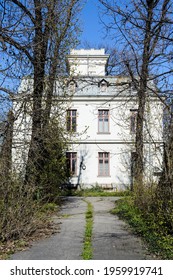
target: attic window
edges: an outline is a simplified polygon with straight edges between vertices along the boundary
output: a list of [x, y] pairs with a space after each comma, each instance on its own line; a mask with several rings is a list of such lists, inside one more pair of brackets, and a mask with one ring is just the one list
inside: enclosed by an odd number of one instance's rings
[[71, 93], [74, 93], [76, 91], [77, 85], [76, 81], [74, 80], [70, 80], [67, 84], [68, 88]]
[[99, 87], [101, 92], [106, 92], [107, 90], [108, 85], [109, 87], [109, 83], [104, 79], [102, 80], [98, 83], [98, 87]]

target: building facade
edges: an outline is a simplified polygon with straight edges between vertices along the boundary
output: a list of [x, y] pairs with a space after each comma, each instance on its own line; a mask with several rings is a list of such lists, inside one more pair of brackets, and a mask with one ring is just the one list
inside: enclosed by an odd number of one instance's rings
[[[120, 76], [106, 76], [105, 72], [106, 66], [109, 56], [105, 54], [104, 49], [96, 50], [95, 49], [85, 50], [72, 50], [67, 59], [69, 70], [69, 76], [66, 80], [66, 91], [71, 93], [72, 98], [67, 103], [64, 112], [64, 116], [66, 129], [70, 136], [70, 144], [69, 149], [66, 153], [68, 165], [71, 173], [70, 184], [84, 188], [90, 188], [98, 185], [107, 188], [116, 190], [125, 189], [131, 186], [133, 182], [133, 174], [135, 158], [135, 146], [136, 120], [138, 104], [137, 94], [129, 78]], [[155, 172], [160, 170], [162, 165], [161, 158], [161, 154], [163, 138], [163, 126], [162, 122], [163, 110], [163, 106], [158, 97], [148, 92], [145, 115], [144, 130], [144, 153], [145, 175], [145, 180], [155, 180]], [[29, 117], [19, 114], [14, 127], [13, 161], [16, 168], [22, 170], [27, 159], [27, 144], [30, 139], [30, 124]], [[25, 80], [21, 86], [21, 92], [30, 90], [32, 86], [32, 81]], [[14, 102], [14, 111], [19, 112], [21, 104], [20, 102]], [[61, 92], [58, 81], [54, 91]]]

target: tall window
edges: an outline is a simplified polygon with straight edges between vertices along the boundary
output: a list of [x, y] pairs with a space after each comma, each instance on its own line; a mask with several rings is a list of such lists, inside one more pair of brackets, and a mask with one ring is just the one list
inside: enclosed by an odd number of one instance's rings
[[69, 172], [71, 176], [73, 176], [77, 175], [77, 153], [75, 152], [68, 152], [66, 153], [67, 163], [67, 167]]
[[98, 110], [98, 132], [101, 133], [108, 133], [109, 131], [109, 110]]
[[134, 109], [129, 110], [131, 111], [130, 122], [130, 131], [132, 134], [136, 133], [136, 129], [137, 117], [137, 111], [138, 110]]
[[77, 128], [77, 110], [67, 110], [67, 131], [76, 132]]
[[110, 161], [109, 158], [109, 153], [105, 152], [99, 152], [98, 155], [98, 175], [101, 176], [108, 176], [110, 175], [109, 168], [110, 170], [109, 165]]

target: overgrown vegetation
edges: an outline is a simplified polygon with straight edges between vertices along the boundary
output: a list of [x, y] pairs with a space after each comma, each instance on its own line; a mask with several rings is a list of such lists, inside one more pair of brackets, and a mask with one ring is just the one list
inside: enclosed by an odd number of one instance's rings
[[93, 221], [93, 207], [91, 203], [86, 200], [85, 202], [87, 203], [88, 207], [87, 206], [87, 211], [85, 216], [86, 220], [85, 233], [84, 238], [84, 242], [82, 256], [84, 260], [88, 260], [92, 259], [93, 252], [92, 247], [92, 239]]
[[[47, 227], [49, 227], [49, 213], [55, 210], [55, 205], [59, 204], [60, 185], [67, 177], [65, 158], [63, 151], [65, 145], [57, 131], [58, 127], [53, 122], [49, 124], [48, 136], [45, 139], [46, 158], [40, 176], [40, 180], [41, 184], [37, 185], [31, 184], [26, 184], [20, 174], [16, 174], [12, 169], [11, 156], [12, 158], [12, 140], [13, 120], [13, 116], [11, 113], [8, 118], [0, 155], [0, 207], [0, 245], [2, 252], [6, 252], [8, 247], [8, 253], [15, 249], [8, 245], [13, 243], [13, 247], [18, 246], [18, 244], [34, 235], [40, 228], [47, 233]], [[53, 203], [55, 200], [56, 204]]]
[[36, 200], [33, 200], [33, 195], [35, 190], [29, 186], [24, 190], [21, 184], [16, 180], [8, 180], [8, 184], [1, 184], [0, 212], [0, 240], [5, 241], [12, 239], [16, 239], [22, 237], [31, 233], [35, 231], [36, 224], [34, 225], [35, 222], [39, 204]]
[[25, 189], [19, 180], [15, 178], [9, 178], [8, 181], [3, 182], [1, 179], [0, 186], [1, 191], [0, 198], [0, 259], [5, 259], [16, 250], [21, 249], [29, 245], [29, 241], [48, 236], [55, 232], [54, 226], [51, 220], [52, 213], [58, 210], [57, 204], [53, 203], [45, 203], [35, 198], [35, 188], [28, 185]]
[[[78, 18], [81, 7], [81, 0], [53, 1], [32, 0], [30, 1], [3, 1], [0, 6], [0, 11], [2, 15], [2, 19], [0, 23], [0, 27], [2, 31], [0, 37], [0, 52], [3, 63], [1, 63], [1, 75], [0, 96], [2, 104], [0, 114], [3, 115], [4, 122], [1, 142], [2, 146], [0, 153], [0, 242], [12, 242], [28, 236], [35, 232], [39, 225], [42, 219], [42, 211], [43, 203], [51, 202], [56, 199], [59, 192], [59, 188], [62, 182], [66, 180], [66, 164], [64, 154], [64, 150], [66, 146], [64, 134], [61, 126], [57, 122], [61, 123], [60, 116], [63, 110], [64, 98], [69, 100], [67, 92], [63, 92], [63, 98], [61, 95], [61, 103], [55, 102], [55, 89], [57, 85], [57, 80], [60, 84], [60, 76], [65, 75], [67, 70], [65, 60], [69, 49], [76, 47], [79, 29]], [[12, 145], [16, 153], [16, 167], [14, 165], [14, 157], [12, 165]], [[13, 112], [6, 118], [8, 108], [11, 108], [11, 100], [13, 100]], [[52, 111], [56, 113], [57, 120], [56, 125], [52, 123]], [[15, 167], [18, 173], [21, 171], [22, 176], [16, 176], [14, 168]], [[12, 126], [15, 120], [15, 128]], [[19, 168], [24, 164], [21, 170]]]
[[42, 171], [40, 174], [40, 182], [37, 191], [39, 196], [43, 199], [43, 198], [49, 201], [55, 201], [57, 196], [61, 195], [61, 187], [64, 183], [68, 182], [68, 178], [71, 177], [67, 168], [66, 157], [66, 150], [68, 150], [68, 136], [64, 137], [65, 133], [64, 129], [62, 127], [59, 122], [59, 116], [55, 116], [55, 117], [51, 119], [47, 128], [47, 132], [44, 138], [44, 154], [43, 152], [44, 157], [42, 165]]
[[138, 234], [146, 241], [150, 251], [156, 255], [160, 258], [165, 259], [173, 259], [173, 241], [172, 228], [170, 228], [170, 225], [173, 221], [170, 216], [170, 221], [168, 224], [165, 219], [165, 214], [162, 209], [162, 202], [156, 201], [154, 195], [152, 198], [151, 194], [148, 194], [148, 200], [146, 199], [146, 195], [143, 197], [141, 197], [141, 203], [140, 208], [136, 204], [136, 200], [135, 196], [126, 197], [116, 202], [116, 206], [114, 210], [112, 210], [112, 214], [118, 214], [119, 217], [124, 219], [131, 225], [134, 232]]

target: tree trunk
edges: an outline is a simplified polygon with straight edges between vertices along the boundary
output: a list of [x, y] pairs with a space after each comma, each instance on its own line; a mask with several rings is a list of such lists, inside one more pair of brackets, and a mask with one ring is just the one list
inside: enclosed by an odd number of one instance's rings
[[13, 132], [14, 116], [12, 111], [9, 111], [7, 119], [7, 124], [5, 128], [4, 136], [0, 158], [1, 162], [1, 168], [0, 170], [2, 174], [3, 178], [9, 178], [9, 175], [11, 171], [12, 159], [12, 142]]
[[42, 6], [40, 0], [35, 0], [35, 16], [36, 22], [35, 26], [34, 59], [34, 87], [32, 100], [33, 104], [32, 115], [32, 131], [31, 138], [30, 147], [28, 155], [28, 160], [27, 164], [26, 169], [25, 183], [33, 184], [35, 185], [39, 184], [39, 176], [42, 165], [43, 158], [42, 157], [43, 144], [42, 129], [42, 100], [44, 88], [45, 76], [45, 71], [47, 44], [47, 38], [44, 38], [43, 29]]
[[173, 199], [173, 118], [171, 117], [169, 129], [169, 135], [168, 139], [166, 143], [164, 143], [164, 149], [163, 170], [162, 174], [160, 178], [158, 186], [158, 190], [157, 192], [160, 199], [164, 199], [166, 201], [164, 202], [169, 201]]
[[144, 46], [142, 60], [142, 64], [139, 83], [138, 98], [138, 112], [137, 117], [136, 138], [135, 144], [136, 150], [136, 159], [135, 182], [139, 188], [142, 188], [143, 184], [144, 166], [144, 139], [143, 135], [144, 123], [144, 117], [146, 101], [147, 89], [147, 84], [149, 76], [149, 71], [148, 66], [149, 68], [150, 53], [151, 41], [152, 37], [151, 26], [153, 14], [153, 10], [154, 0], [147, 2], [148, 8], [148, 12], [146, 22], [145, 31]]

